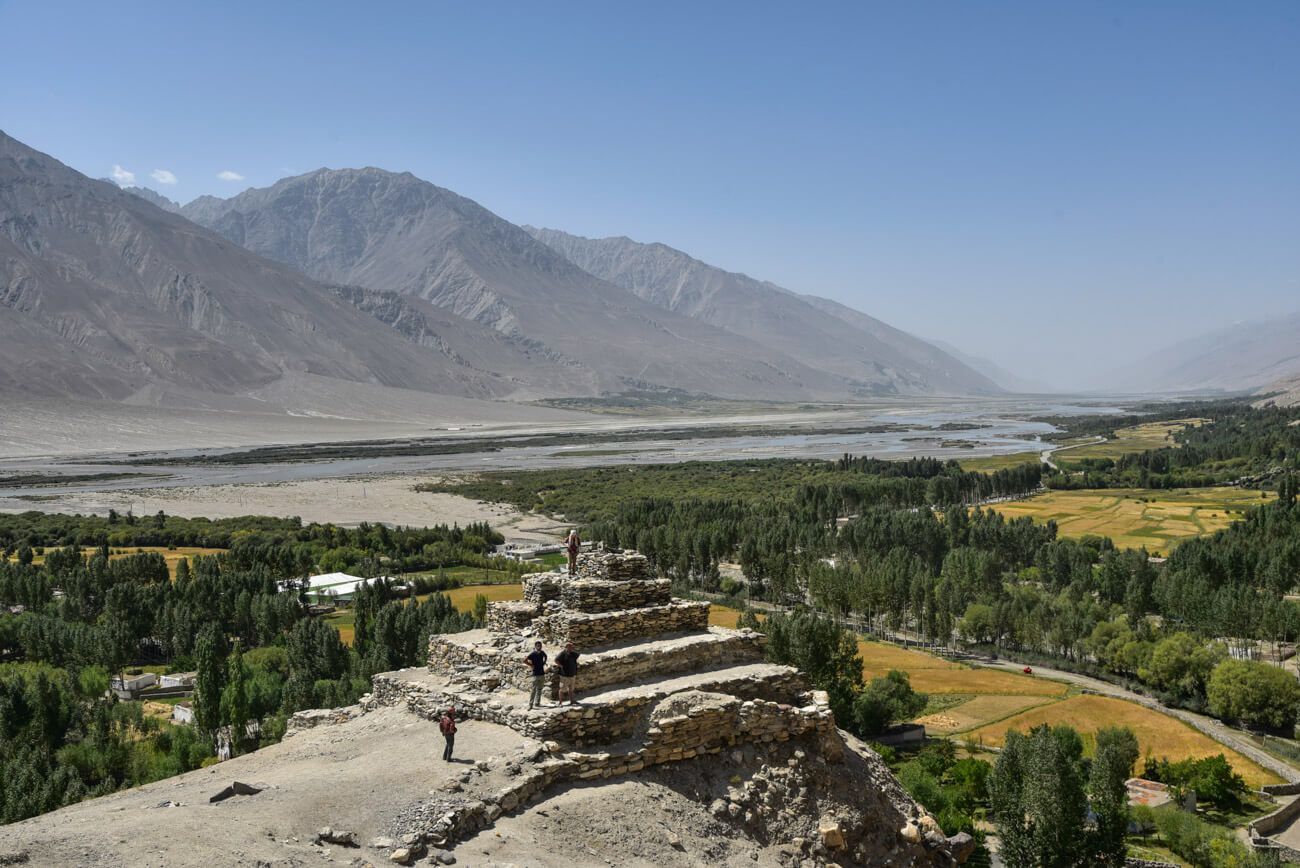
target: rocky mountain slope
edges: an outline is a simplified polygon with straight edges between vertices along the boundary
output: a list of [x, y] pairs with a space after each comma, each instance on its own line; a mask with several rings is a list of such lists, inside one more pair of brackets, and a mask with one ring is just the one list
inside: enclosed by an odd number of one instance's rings
[[1255, 406], [1264, 406], [1271, 405], [1281, 407], [1288, 407], [1300, 405], [1300, 372], [1279, 379], [1258, 390], [1255, 394], [1267, 396], [1256, 402]]
[[527, 345], [544, 358], [594, 378], [594, 391], [618, 392], [644, 388], [674, 388], [726, 397], [762, 397], [776, 399], [843, 398], [852, 391], [842, 378], [791, 359], [777, 349], [666, 310], [585, 272], [520, 229], [468, 199], [409, 175], [369, 168], [356, 170], [318, 170], [225, 200], [205, 196], [186, 205], [181, 213], [236, 243], [321, 280], [401, 293], [430, 302]]
[[1254, 390], [1281, 378], [1300, 372], [1300, 310], [1291, 314], [1232, 325], [1214, 332], [1181, 341], [1112, 373], [1109, 378], [1112, 385], [1138, 390], [1200, 390], [1213, 389], [1231, 391]]
[[768, 282], [716, 268], [666, 245], [637, 243], [625, 237], [589, 239], [554, 230], [524, 226], [525, 230], [588, 272], [624, 288], [657, 305], [758, 341], [810, 366], [838, 374], [868, 392], [914, 394], [987, 394], [1000, 392], [998, 385], [946, 352], [878, 320], [828, 300], [799, 295]]
[[484, 359], [471, 338], [475, 327], [441, 311], [321, 283], [246, 250], [115, 185], [94, 181], [0, 133], [0, 392], [27, 396], [89, 398], [229, 408], [218, 396], [244, 396], [268, 408], [259, 390], [277, 391], [277, 406], [292, 410], [297, 385], [274, 390], [274, 386], [312, 381], [316, 400], [335, 383], [341, 396], [359, 386], [494, 399], [520, 390], [509, 371], [557, 367], [525, 346], [497, 346], [509, 360]]

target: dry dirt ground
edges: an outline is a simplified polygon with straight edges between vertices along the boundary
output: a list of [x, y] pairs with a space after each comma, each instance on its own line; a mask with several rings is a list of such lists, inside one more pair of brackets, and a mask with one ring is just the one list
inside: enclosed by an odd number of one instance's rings
[[[303, 731], [274, 746], [205, 769], [97, 799], [0, 828], [0, 863], [40, 866], [222, 866], [387, 865], [403, 834], [418, 828], [430, 805], [452, 790], [470, 798], [499, 790], [508, 782], [510, 764], [524, 761], [542, 747], [507, 728], [474, 720], [461, 722], [453, 762], [441, 761], [442, 739], [435, 725], [399, 708], [386, 706], [339, 724]], [[470, 866], [791, 866], [796, 852], [790, 845], [762, 845], [706, 809], [719, 788], [756, 773], [753, 751], [741, 765], [724, 756], [658, 767], [631, 778], [553, 789], [538, 800], [453, 847], [454, 864]], [[358, 846], [314, 842], [322, 826], [354, 832]], [[262, 790], [211, 804], [210, 798], [237, 780]], [[433, 865], [439, 851], [430, 850], [418, 862]]]
[[23, 511], [35, 508], [48, 512], [106, 514], [110, 508], [124, 514], [129, 508], [136, 515], [151, 515], [160, 510], [175, 516], [219, 518], [249, 515], [298, 516], [305, 522], [328, 522], [341, 526], [353, 526], [364, 521], [416, 527], [486, 521], [512, 541], [561, 542], [568, 526], [542, 515], [522, 513], [509, 506], [480, 502], [455, 495], [415, 491], [416, 484], [441, 480], [445, 476], [405, 474], [294, 481], [262, 484], [246, 483], [107, 491], [76, 492], [54, 495], [37, 503], [0, 496], [0, 511]]

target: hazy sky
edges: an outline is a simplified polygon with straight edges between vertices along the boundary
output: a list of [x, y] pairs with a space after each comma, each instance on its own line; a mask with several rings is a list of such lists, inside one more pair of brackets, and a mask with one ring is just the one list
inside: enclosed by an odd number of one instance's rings
[[1300, 307], [1300, 2], [1250, 2], [648, 3], [60, 3], [0, 0], [0, 129], [94, 177], [129, 177], [183, 203], [200, 194], [228, 195], [318, 167], [375, 166], [416, 175], [469, 197], [508, 219], [595, 237], [618, 235], [670, 244], [712, 264], [848, 304], [921, 336], [944, 339], [1020, 373], [1074, 387], [1122, 361], [1194, 333]]

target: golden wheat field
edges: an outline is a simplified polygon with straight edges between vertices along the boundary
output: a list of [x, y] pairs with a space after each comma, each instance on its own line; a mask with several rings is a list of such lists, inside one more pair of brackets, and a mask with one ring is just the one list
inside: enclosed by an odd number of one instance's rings
[[1095, 695], [1080, 695], [1034, 708], [966, 733], [966, 739], [993, 746], [1002, 746], [1007, 730], [1025, 731], [1040, 724], [1067, 724], [1077, 729], [1084, 738], [1086, 755], [1092, 752], [1092, 733], [1100, 726], [1128, 726], [1137, 736], [1141, 753], [1176, 761], [1187, 758], [1200, 758], [1222, 753], [1252, 788], [1282, 781], [1277, 775], [1263, 768], [1244, 756], [1218, 743], [1173, 717], [1121, 699]]
[[995, 694], [1013, 696], [1039, 696], [1056, 697], [1063, 696], [1068, 689], [1065, 684], [1006, 671], [967, 667], [923, 652], [875, 642], [859, 640], [858, 649], [864, 663], [863, 672], [866, 680], [885, 675], [890, 669], [897, 669], [908, 673], [912, 687], [922, 692], [940, 694]]
[[936, 713], [917, 718], [915, 722], [924, 724], [928, 730], [945, 734], [957, 732], [1003, 720], [1028, 709], [1055, 700], [1040, 696], [1012, 696], [991, 694], [977, 696], [960, 704]]
[[1149, 552], [1166, 553], [1182, 540], [1211, 534], [1242, 518], [1247, 507], [1269, 502], [1269, 493], [1226, 487], [1213, 487], [1201, 489], [1154, 490], [1146, 489], [1108, 489], [1069, 491], [1052, 491], [1023, 500], [998, 505], [993, 508], [1009, 519], [1027, 516], [1037, 522], [1056, 521], [1059, 536], [1078, 539], [1090, 535], [1110, 537], [1119, 548], [1146, 547]]
[[1060, 682], [1029, 676], [1007, 671], [984, 669], [960, 669], [956, 670], [919, 670], [912, 673], [910, 680], [914, 689], [933, 694], [986, 694], [1010, 696], [1064, 697], [1068, 691], [1068, 685]]
[[864, 662], [864, 676], [869, 679], [886, 673], [892, 669], [910, 672], [918, 670], [938, 669], [953, 670], [962, 668], [959, 664], [919, 651], [915, 651], [894, 645], [859, 639], [857, 649]]

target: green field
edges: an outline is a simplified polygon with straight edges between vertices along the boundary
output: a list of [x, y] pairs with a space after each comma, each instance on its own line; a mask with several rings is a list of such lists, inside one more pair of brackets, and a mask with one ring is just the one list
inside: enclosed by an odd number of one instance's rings
[[1076, 539], [1091, 535], [1110, 537], [1119, 548], [1146, 547], [1149, 552], [1166, 554], [1182, 540], [1214, 533], [1243, 518], [1246, 508], [1268, 502], [1271, 493], [1228, 487], [1210, 487], [1201, 489], [1154, 490], [1150, 489], [1109, 489], [1049, 492], [1018, 501], [997, 505], [994, 509], [1008, 518], [1027, 516], [1038, 522], [1056, 521], [1060, 536]]
[[959, 463], [963, 470], [992, 473], [998, 470], [1015, 468], [1023, 464], [1040, 462], [1040, 453], [1024, 451], [1000, 455], [960, 459]]

